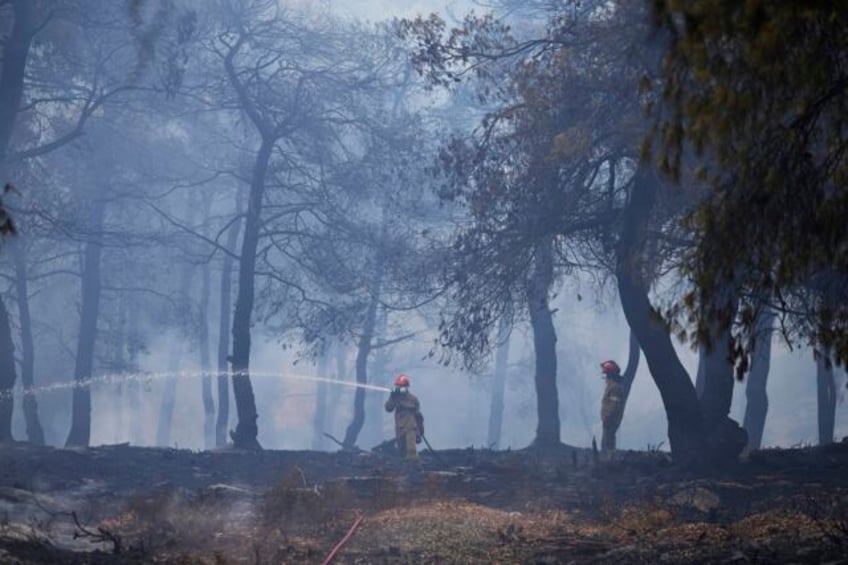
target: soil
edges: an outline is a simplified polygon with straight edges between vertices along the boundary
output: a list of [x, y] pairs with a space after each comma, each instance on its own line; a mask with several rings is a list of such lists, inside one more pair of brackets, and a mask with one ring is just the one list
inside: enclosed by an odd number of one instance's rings
[[369, 452], [215, 451], [209, 452], [117, 446], [82, 449], [57, 449], [19, 444], [0, 447], [0, 563], [211, 563], [323, 563], [339, 541], [348, 537], [335, 556], [335, 563], [776, 563], [848, 563], [848, 443], [816, 448], [756, 451], [737, 464], [717, 469], [678, 469], [663, 452], [618, 452], [613, 460], [602, 460], [594, 452], [563, 446], [559, 449], [510, 451], [454, 450], [423, 452], [419, 463], [405, 463], [384, 448]]

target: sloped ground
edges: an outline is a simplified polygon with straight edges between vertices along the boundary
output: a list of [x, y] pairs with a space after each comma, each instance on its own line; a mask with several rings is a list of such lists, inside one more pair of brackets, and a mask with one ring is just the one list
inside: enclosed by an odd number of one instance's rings
[[358, 526], [336, 556], [336, 563], [545, 563], [848, 562], [848, 443], [820, 449], [770, 450], [754, 453], [749, 460], [727, 469], [693, 473], [673, 468], [663, 453], [623, 453], [613, 462], [598, 462], [591, 452], [564, 447], [556, 452], [454, 450], [422, 455], [422, 465], [407, 465], [388, 455], [367, 453], [264, 452], [250, 453], [227, 451], [206, 453], [148, 448], [107, 447], [84, 450], [60, 450], [19, 445], [0, 447], [0, 563], [321, 563], [356, 521]]

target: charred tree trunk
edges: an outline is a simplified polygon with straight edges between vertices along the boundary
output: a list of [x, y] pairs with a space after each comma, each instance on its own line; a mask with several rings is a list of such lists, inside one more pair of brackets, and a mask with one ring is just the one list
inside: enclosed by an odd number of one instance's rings
[[648, 295], [648, 288], [644, 281], [643, 253], [650, 217], [656, 201], [657, 180], [649, 165], [642, 164], [637, 171], [634, 186], [623, 215], [623, 224], [618, 257], [617, 274], [619, 294], [625, 317], [645, 356], [650, 372], [661, 394], [668, 421], [668, 434], [673, 457], [679, 462], [688, 463], [702, 460], [706, 445], [701, 412], [694, 386], [673, 347], [670, 334], [662, 322], [656, 317]]
[[629, 336], [629, 346], [628, 361], [622, 376], [622, 380], [624, 384], [624, 401], [627, 402], [638, 367], [640, 359], [641, 351], [638, 340], [635, 333], [631, 330]]
[[[129, 430], [130, 442], [134, 445], [142, 445], [144, 436], [142, 405], [140, 396], [142, 385], [138, 379], [131, 378], [127, 380], [126, 390], [130, 425]], [[133, 299], [128, 308], [128, 324], [129, 328], [128, 345], [128, 365], [131, 372], [137, 373], [139, 369], [138, 356], [142, 346], [142, 341], [139, 327], [140, 305], [137, 299]]]
[[35, 30], [32, 9], [34, 3], [30, 0], [16, 0], [12, 1], [13, 21], [9, 34], [3, 40], [3, 62], [0, 72], [0, 165], [5, 161], [23, 93], [25, 72], [28, 56]]
[[493, 385], [490, 406], [487, 440], [488, 449], [500, 449], [504, 406], [504, 396], [509, 350], [510, 327], [506, 316], [502, 316], [499, 322], [497, 333], [498, 344], [493, 371]]
[[13, 390], [16, 378], [14, 355], [14, 346], [9, 315], [1, 298], [0, 301], [0, 443], [13, 441], [11, 428], [14, 403]]
[[[13, 19], [10, 31], [3, 41], [3, 60], [0, 69], [0, 174], [5, 174], [5, 162], [16, 119], [23, 93], [25, 70], [34, 32], [34, 24], [32, 12], [32, 3], [28, 0], [17, 0], [12, 3]], [[5, 306], [0, 300], [0, 441], [12, 441], [11, 422], [14, 403], [13, 396], [13, 389], [16, 379], [13, 341], [11, 327]], [[7, 179], [0, 179], [0, 184], [4, 184]]]
[[532, 330], [535, 356], [535, 381], [538, 421], [534, 446], [547, 447], [559, 445], [561, 440], [558, 394], [556, 379], [557, 375], [556, 336], [552, 315], [549, 305], [549, 295], [553, 279], [553, 245], [552, 238], [548, 237], [536, 246], [533, 271], [528, 290], [528, 306]]
[[[324, 434], [326, 430], [327, 404], [327, 400], [329, 383], [319, 381], [317, 384], [316, 403], [313, 421], [313, 425], [314, 429], [312, 443], [312, 449], [317, 451], [322, 450], [325, 443], [325, 439]], [[325, 350], [321, 353], [317, 367], [317, 376], [321, 378], [327, 378], [327, 370], [331, 346], [325, 346]]]
[[[368, 358], [371, 352], [383, 275], [383, 258], [378, 256], [375, 275], [372, 281], [369, 296], [369, 301], [363, 322], [362, 333], [358, 342], [357, 355], [355, 364], [356, 370], [356, 383], [361, 384], [367, 384], [368, 380], [367, 375]], [[342, 443], [344, 449], [354, 449], [365, 420], [364, 401], [365, 388], [358, 387], [355, 392], [354, 399], [354, 411], [353, 418], [347, 429]]]
[[200, 354], [201, 375], [201, 392], [204, 411], [204, 423], [203, 427], [204, 437], [204, 449], [210, 449], [215, 446], [215, 406], [213, 397], [208, 324], [208, 313], [210, 293], [210, 276], [209, 263], [203, 265], [202, 274], [198, 316], [198, 346]]
[[[114, 373], [120, 373], [126, 370], [125, 354], [126, 348], [126, 310], [124, 305], [124, 301], [120, 301], [116, 306], [114, 337], [112, 341], [113, 350], [111, 366]], [[116, 414], [116, 420], [113, 426], [113, 442], [117, 444], [122, 441], [124, 436], [126, 411], [124, 409], [124, 402], [125, 382], [118, 381], [115, 386], [115, 393], [116, 399], [114, 403]]]
[[254, 307], [256, 254], [258, 245], [266, 175], [274, 144], [271, 139], [264, 137], [258, 152], [252, 174], [242, 247], [239, 263], [238, 290], [232, 326], [233, 352], [231, 359], [233, 375], [232, 379], [238, 420], [236, 428], [231, 434], [235, 447], [241, 449], [261, 449], [258, 439], [257, 413], [255, 399], [249, 373], [251, 338], [250, 331], [252, 312]]
[[[234, 260], [230, 254], [225, 254], [223, 261], [221, 274], [219, 303], [220, 307], [219, 318], [219, 328], [217, 354], [217, 366], [218, 370], [217, 387], [218, 408], [215, 426], [215, 445], [220, 448], [227, 444], [227, 431], [229, 420], [229, 367], [228, 362], [230, 343], [232, 273]], [[229, 228], [226, 244], [226, 249], [230, 251], [235, 250], [240, 229], [240, 221], [235, 221]], [[236, 214], [241, 215], [241, 198], [237, 193], [236, 202]]]
[[[24, 390], [28, 391], [34, 388], [34, 346], [31, 317], [29, 307], [28, 275], [24, 249], [21, 245], [21, 241], [11, 247], [13, 247], [15, 270], [15, 277], [16, 295], [20, 321], [21, 350], [21, 377]], [[22, 401], [27, 438], [30, 443], [37, 445], [44, 445], [45, 441], [43, 429], [38, 414], [37, 399], [34, 392], [25, 392]]]
[[830, 352], [826, 350], [816, 357], [817, 378], [818, 434], [819, 445], [825, 445], [833, 443], [834, 439], [836, 399], [836, 389], [833, 366], [830, 357]]
[[734, 367], [731, 357], [732, 340], [731, 323], [737, 309], [738, 301], [733, 291], [727, 287], [719, 291], [717, 308], [724, 312], [729, 312], [725, 327], [721, 327], [718, 323], [713, 324], [703, 358], [703, 393], [699, 398], [705, 430], [709, 436], [713, 436], [713, 430], [717, 430], [729, 417], [734, 387]]
[[700, 344], [698, 349], [699, 353], [699, 357], [696, 376], [695, 387], [697, 396], [700, 400], [703, 396], [706, 384], [707, 361], [708, 355], [707, 347], [703, 344]]
[[771, 348], [773, 325], [776, 316], [774, 310], [768, 309], [759, 314], [756, 323], [754, 349], [751, 355], [751, 364], [746, 387], [746, 396], [747, 400], [743, 426], [748, 434], [748, 448], [752, 450], [761, 448], [763, 432], [768, 409], [767, 382], [770, 366]]
[[170, 439], [171, 425], [175, 408], [177, 382], [181, 359], [181, 343], [173, 343], [168, 356], [168, 361], [166, 367], [168, 375], [164, 382], [160, 406], [155, 445], [162, 447], [170, 447]]
[[[378, 311], [374, 334], [375, 350], [370, 369], [370, 383], [377, 385], [387, 385], [386, 367], [388, 360], [388, 348], [380, 346], [380, 342], [386, 340], [388, 321], [388, 314], [385, 308], [378, 308]], [[365, 419], [362, 437], [363, 444], [373, 446], [381, 443], [386, 439], [383, 435], [383, 417], [384, 411], [383, 406], [384, 398], [374, 392], [369, 392], [365, 404]]]
[[90, 231], [92, 239], [85, 244], [81, 289], [82, 293], [81, 315], [74, 378], [76, 384], [73, 390], [72, 419], [71, 427], [65, 446], [88, 446], [90, 442], [91, 424], [91, 401], [89, 384], [85, 381], [91, 378], [93, 369], [94, 351], [97, 335], [97, 324], [99, 313], [101, 289], [101, 266], [102, 244], [101, 237], [105, 212], [105, 200], [97, 199], [91, 202], [91, 212]]

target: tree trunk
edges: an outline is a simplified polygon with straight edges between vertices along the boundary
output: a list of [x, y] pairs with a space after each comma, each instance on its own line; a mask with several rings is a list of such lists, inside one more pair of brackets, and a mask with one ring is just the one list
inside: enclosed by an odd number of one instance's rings
[[510, 327], [506, 316], [502, 316], [499, 322], [497, 333], [498, 346], [496, 352], [493, 373], [493, 381], [488, 428], [487, 445], [489, 449], [500, 449], [504, 404], [504, 396], [509, 350]]
[[528, 306], [533, 336], [535, 359], [535, 384], [537, 400], [537, 411], [538, 421], [534, 445], [541, 447], [557, 446], [561, 443], [560, 421], [557, 382], [556, 334], [551, 311], [549, 307], [549, 295], [553, 279], [553, 245], [552, 238], [548, 237], [536, 245], [533, 271], [528, 290]]
[[[16, 295], [20, 321], [21, 350], [21, 377], [24, 390], [28, 391], [34, 388], [34, 346], [31, 317], [29, 307], [29, 299], [27, 266], [22, 242], [18, 241], [11, 247], [14, 256]], [[24, 392], [22, 401], [27, 438], [30, 443], [37, 445], [44, 445], [45, 441], [43, 429], [38, 414], [37, 400], [34, 392]]]
[[[2, 55], [2, 70], [0, 70], [0, 165], [4, 162], [7, 155], [23, 93], [26, 64], [34, 33], [34, 25], [31, 0], [15, 0], [12, 4], [13, 16], [14, 20], [9, 34], [4, 38]], [[4, 183], [7, 179], [1, 179]]]
[[[120, 300], [116, 306], [114, 337], [112, 341], [113, 350], [111, 368], [112, 372], [116, 374], [124, 372], [126, 368], [125, 356], [126, 346], [126, 317], [125, 300]], [[116, 415], [116, 420], [113, 424], [113, 443], [117, 444], [123, 440], [125, 427], [124, 423], [126, 414], [124, 409], [123, 396], [124, 398], [125, 383], [120, 380], [115, 384], [115, 399], [114, 403]]]
[[[130, 422], [129, 429], [130, 442], [134, 445], [142, 445], [144, 437], [144, 417], [142, 413], [142, 405], [140, 396], [142, 384], [138, 379], [128, 379], [126, 388], [129, 418]], [[128, 358], [129, 368], [132, 373], [139, 373], [138, 357], [142, 344], [139, 326], [140, 305], [137, 299], [133, 299], [128, 308], [129, 343], [128, 352]]]
[[161, 447], [170, 447], [170, 438], [171, 424], [175, 407], [177, 380], [177, 374], [179, 370], [181, 359], [181, 343], [173, 343], [169, 353], [166, 368], [168, 375], [164, 382], [160, 406], [155, 445]]
[[[23, 93], [25, 70], [33, 35], [32, 3], [28, 0], [16, 0], [12, 6], [14, 20], [8, 35], [4, 38], [2, 64], [0, 68], [0, 174], [5, 175], [5, 161]], [[5, 305], [0, 300], [0, 441], [11, 441], [11, 422], [14, 403], [13, 388], [16, 379], [14, 353], [11, 328]], [[0, 185], [8, 180], [0, 177]]]
[[836, 387], [834, 377], [834, 373], [829, 351], [825, 350], [816, 358], [817, 376], [818, 433], [819, 445], [825, 445], [833, 443], [834, 439], [836, 399]]
[[262, 449], [257, 439], [258, 433], [256, 403], [249, 375], [249, 369], [251, 338], [250, 332], [252, 312], [254, 307], [256, 252], [257, 252], [266, 175], [273, 148], [273, 141], [267, 138], [263, 138], [253, 169], [241, 254], [239, 260], [238, 290], [232, 328], [233, 350], [231, 359], [233, 374], [232, 380], [238, 420], [236, 428], [231, 434], [235, 447], [241, 449]]
[[631, 330], [629, 334], [629, 346], [628, 361], [622, 376], [622, 380], [624, 384], [624, 401], [627, 402], [638, 367], [640, 359], [641, 351], [638, 340], [635, 333]]
[[706, 445], [701, 412], [694, 386], [673, 347], [670, 334], [662, 322], [655, 316], [644, 281], [643, 252], [650, 216], [655, 204], [658, 181], [648, 164], [641, 164], [637, 172], [629, 203], [624, 211], [617, 269], [618, 288], [623, 311], [630, 327], [644, 354], [651, 374], [660, 392], [667, 416], [669, 442], [675, 460], [683, 463], [696, 462], [703, 458]]
[[[378, 257], [375, 275], [370, 288], [368, 305], [363, 323], [362, 332], [359, 340], [355, 365], [356, 369], [356, 382], [360, 384], [367, 384], [367, 370], [368, 358], [371, 351], [376, 322], [376, 317], [381, 289], [383, 273], [383, 257]], [[357, 387], [354, 396], [354, 411], [353, 418], [346, 431], [343, 441], [343, 449], [353, 449], [365, 421], [364, 400], [365, 388]]]
[[[234, 260], [231, 255], [226, 254], [223, 260], [220, 284], [219, 305], [220, 303], [217, 360], [218, 371], [217, 386], [218, 409], [215, 427], [215, 445], [220, 448], [227, 444], [227, 430], [229, 422], [229, 368], [228, 361], [230, 344], [231, 302], [232, 274]], [[226, 249], [230, 251], [235, 251], [240, 228], [241, 220], [235, 220], [229, 228], [227, 236]], [[242, 214], [240, 190], [236, 195], [236, 215]]]
[[[328, 393], [328, 402], [325, 429], [331, 431], [335, 429], [335, 423], [341, 396], [343, 387], [341, 386], [333, 386]], [[334, 378], [338, 381], [343, 381], [347, 379], [347, 371], [346, 362], [347, 358], [344, 345], [341, 341], [337, 341], [335, 346], [336, 362], [336, 369]]]
[[74, 376], [75, 384], [73, 391], [72, 418], [71, 428], [66, 443], [66, 447], [77, 446], [85, 447], [89, 445], [91, 429], [91, 401], [89, 385], [86, 381], [92, 376], [101, 290], [101, 276], [100, 272], [102, 249], [101, 237], [105, 212], [105, 199], [96, 199], [91, 202], [91, 214], [90, 231], [92, 239], [85, 244], [81, 289], [82, 299], [80, 326]]
[[[703, 393], [699, 398], [705, 430], [709, 435], [729, 417], [734, 387], [734, 366], [731, 360], [732, 336], [730, 325], [722, 329], [714, 324], [709, 337], [710, 341], [705, 350], [706, 354], [704, 358]], [[735, 294], [729, 287], [720, 290], [717, 300], [722, 302], [718, 308], [727, 309], [735, 313], [738, 303]]]
[[[366, 398], [365, 420], [362, 435], [362, 441], [364, 445], [375, 446], [387, 439], [383, 434], [383, 417], [384, 411], [383, 407], [384, 397], [371, 390]], [[374, 353], [370, 369], [370, 383], [378, 386], [387, 384], [386, 368], [388, 361], [388, 347], [379, 347]], [[378, 344], [387, 338], [388, 313], [385, 308], [378, 308], [373, 341]]]
[[704, 393], [706, 382], [707, 363], [708, 353], [707, 348], [703, 343], [698, 346], [699, 354], [695, 385], [697, 398], [701, 399]]
[[0, 443], [13, 441], [11, 428], [14, 403], [13, 390], [16, 378], [14, 355], [14, 346], [9, 315], [1, 298], [0, 301]]
[[759, 314], [755, 325], [756, 331], [754, 350], [751, 355], [751, 364], [746, 387], [746, 396], [747, 400], [743, 426], [748, 434], [748, 448], [752, 450], [761, 448], [764, 426], [768, 409], [767, 382], [770, 366], [771, 348], [773, 325], [776, 316], [774, 310], [769, 309]]
[[201, 391], [204, 410], [204, 423], [203, 427], [204, 437], [204, 449], [210, 449], [215, 446], [215, 406], [213, 397], [208, 324], [208, 313], [210, 293], [210, 276], [209, 263], [203, 264], [198, 317], [198, 346], [200, 353], [200, 362], [202, 375], [201, 380]]
[[[312, 449], [316, 451], [322, 450], [325, 443], [325, 438], [322, 434], [326, 431], [327, 401], [329, 384], [320, 380], [317, 384], [316, 404], [313, 421], [313, 430]], [[331, 345], [327, 345], [321, 353], [317, 367], [317, 376], [321, 378], [327, 378], [327, 370]]]

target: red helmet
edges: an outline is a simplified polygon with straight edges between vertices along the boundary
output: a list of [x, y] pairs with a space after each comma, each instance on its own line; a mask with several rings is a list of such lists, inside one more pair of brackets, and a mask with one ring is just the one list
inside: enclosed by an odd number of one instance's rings
[[600, 366], [604, 374], [618, 373], [620, 372], [620, 368], [616, 362], [612, 360], [608, 360], [601, 363]]
[[409, 377], [404, 374], [400, 374], [395, 378], [394, 385], [399, 388], [408, 388], [410, 385], [410, 381]]

